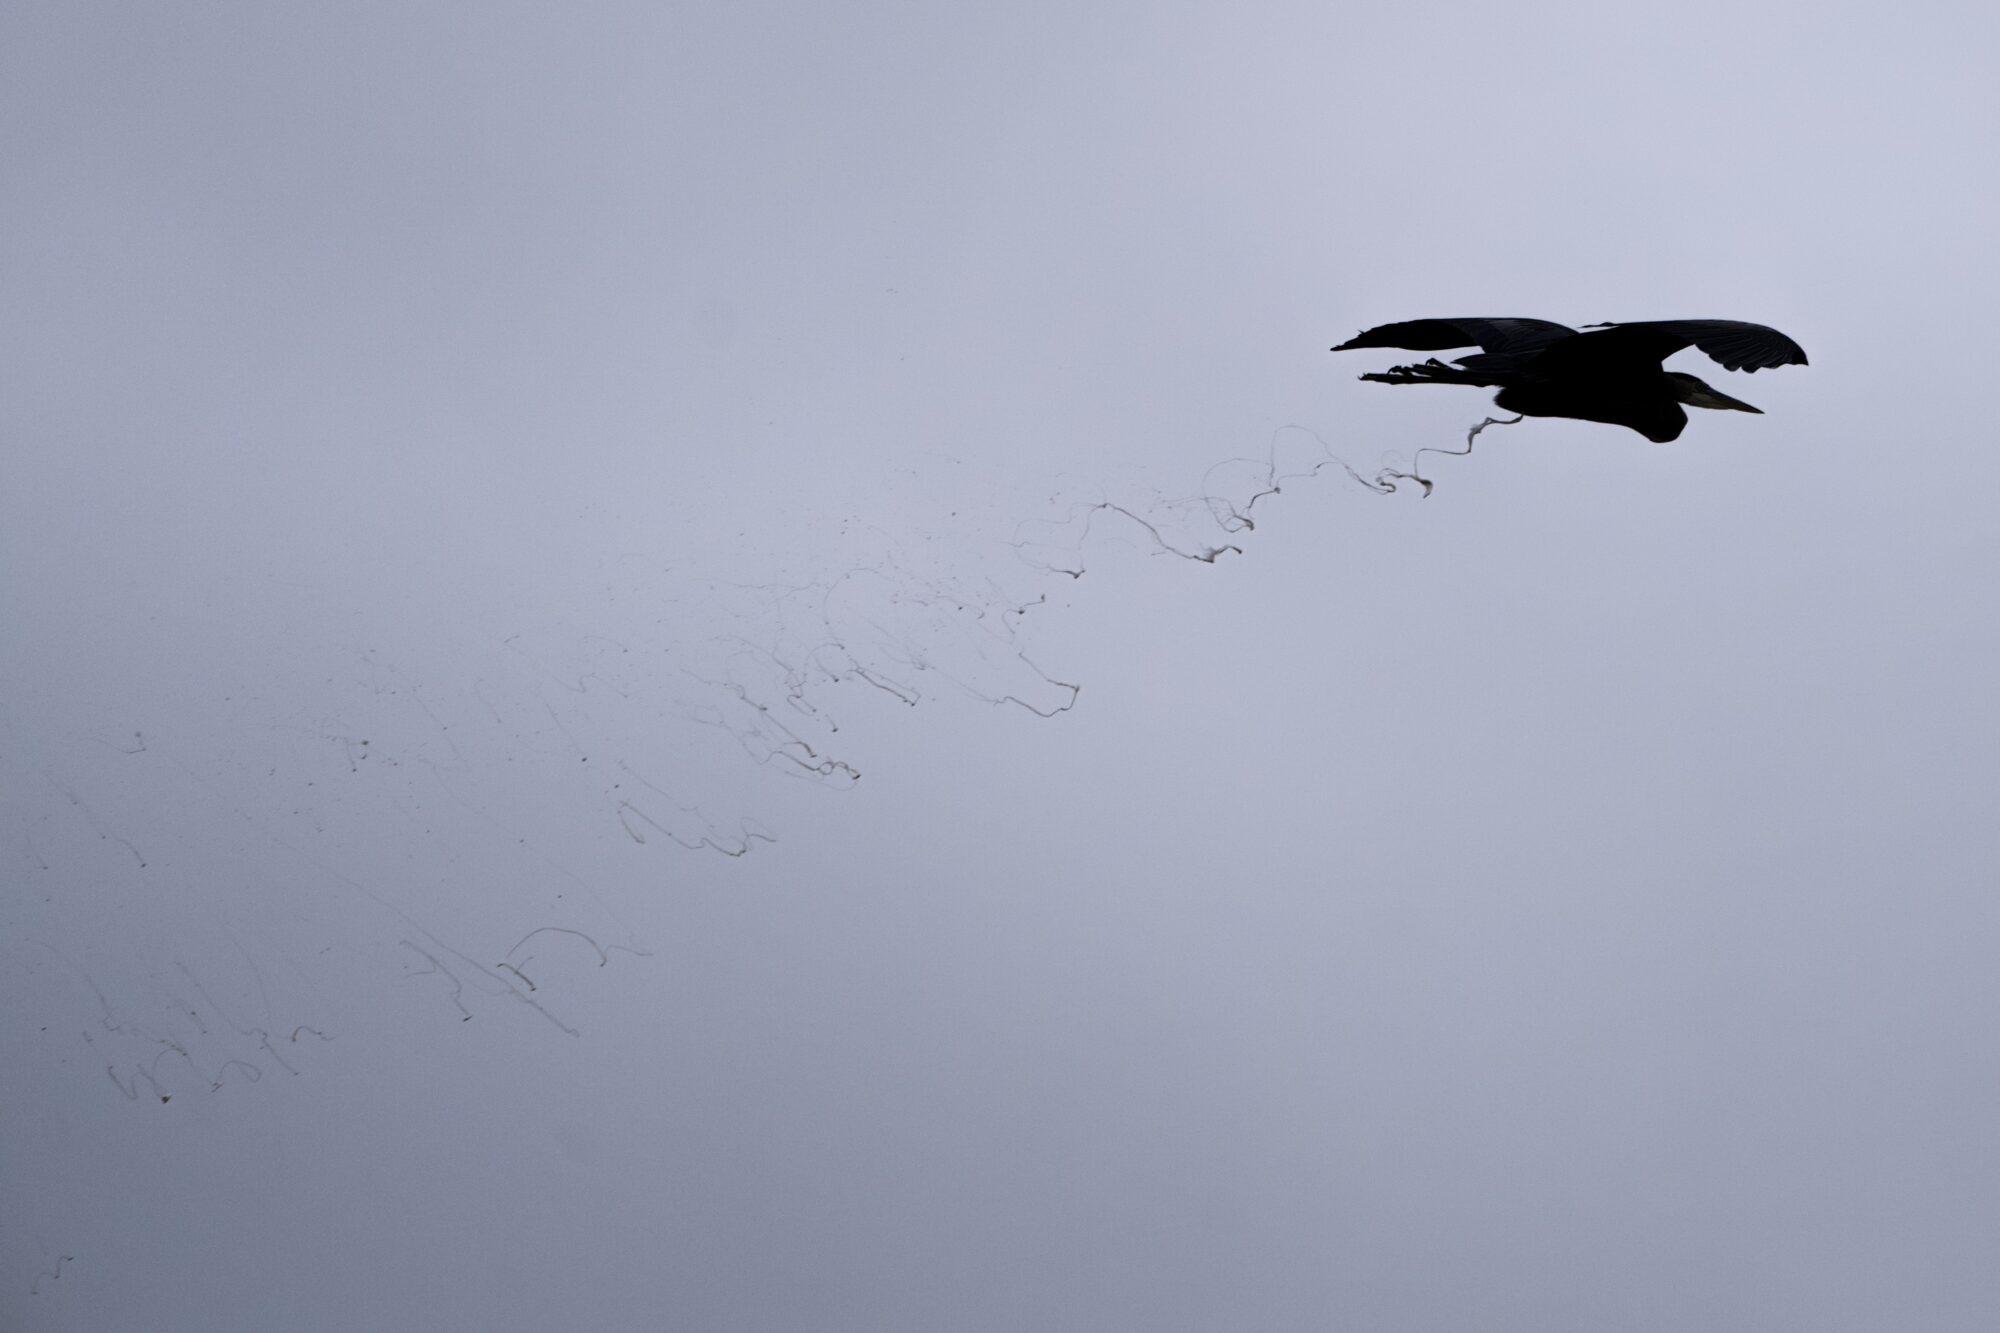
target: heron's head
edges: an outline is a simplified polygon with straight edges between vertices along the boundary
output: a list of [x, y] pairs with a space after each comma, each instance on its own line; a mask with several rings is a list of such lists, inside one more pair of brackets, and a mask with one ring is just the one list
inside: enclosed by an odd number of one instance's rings
[[1668, 378], [1673, 384], [1678, 400], [1684, 404], [1711, 409], [1727, 409], [1762, 414], [1761, 409], [1722, 393], [1694, 375], [1678, 372], [1666, 372]]

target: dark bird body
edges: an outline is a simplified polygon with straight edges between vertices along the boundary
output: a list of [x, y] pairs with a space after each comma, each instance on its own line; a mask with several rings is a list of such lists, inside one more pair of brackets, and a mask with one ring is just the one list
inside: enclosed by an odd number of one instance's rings
[[1749, 371], [1808, 361], [1799, 345], [1781, 332], [1758, 324], [1725, 320], [1678, 320], [1599, 325], [1580, 331], [1547, 321], [1515, 318], [1459, 318], [1406, 321], [1371, 328], [1331, 350], [1381, 347], [1433, 351], [1476, 346], [1482, 350], [1446, 364], [1436, 359], [1359, 377], [1391, 384], [1440, 383], [1499, 388], [1495, 405], [1520, 415], [1565, 417], [1625, 426], [1658, 443], [1676, 440], [1688, 422], [1683, 405], [1758, 413], [1762, 410], [1723, 394], [1693, 375], [1663, 370], [1663, 360], [1692, 344], [1728, 369]]

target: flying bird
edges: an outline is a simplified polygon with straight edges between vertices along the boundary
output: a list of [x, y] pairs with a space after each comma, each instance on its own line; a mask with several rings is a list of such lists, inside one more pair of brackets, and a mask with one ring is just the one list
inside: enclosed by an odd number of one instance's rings
[[1359, 378], [1389, 384], [1441, 383], [1499, 388], [1495, 405], [1520, 415], [1566, 417], [1627, 427], [1658, 443], [1677, 439], [1689, 421], [1682, 405], [1758, 413], [1762, 410], [1718, 391], [1694, 375], [1664, 370], [1661, 362], [1691, 344], [1733, 372], [1807, 363], [1805, 351], [1788, 336], [1763, 325], [1731, 320], [1675, 320], [1590, 325], [1581, 331], [1548, 321], [1520, 318], [1419, 319], [1376, 326], [1331, 349], [1386, 348], [1433, 351], [1475, 346], [1482, 350], [1446, 364], [1435, 358]]

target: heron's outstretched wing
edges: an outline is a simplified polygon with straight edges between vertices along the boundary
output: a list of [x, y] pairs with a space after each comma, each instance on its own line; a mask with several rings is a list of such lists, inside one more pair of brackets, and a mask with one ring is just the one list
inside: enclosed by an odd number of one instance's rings
[[1529, 353], [1541, 350], [1553, 341], [1571, 336], [1577, 331], [1553, 322], [1524, 318], [1455, 318], [1406, 321], [1374, 327], [1335, 347], [1333, 351], [1380, 347], [1427, 351], [1445, 350], [1477, 345], [1486, 353]]
[[1562, 350], [1566, 353], [1594, 358], [1612, 356], [1662, 360], [1692, 344], [1727, 369], [1750, 372], [1790, 364], [1808, 364], [1805, 352], [1794, 340], [1774, 329], [1754, 323], [1728, 320], [1679, 320], [1624, 323], [1597, 327]]

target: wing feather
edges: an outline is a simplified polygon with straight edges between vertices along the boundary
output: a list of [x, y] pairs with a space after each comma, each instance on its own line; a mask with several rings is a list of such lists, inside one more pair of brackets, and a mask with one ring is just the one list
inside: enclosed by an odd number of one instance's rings
[[1804, 350], [1788, 336], [1768, 326], [1734, 320], [1670, 320], [1605, 325], [1602, 332], [1587, 332], [1573, 348], [1577, 353], [1594, 352], [1600, 355], [1616, 350], [1655, 356], [1662, 360], [1692, 344], [1729, 370], [1749, 372], [1791, 364], [1808, 364]]
[[1330, 350], [1337, 351], [1364, 348], [1395, 348], [1424, 351], [1437, 351], [1477, 345], [1486, 353], [1524, 353], [1538, 351], [1556, 340], [1572, 336], [1576, 331], [1566, 326], [1538, 319], [1473, 317], [1406, 321], [1382, 325], [1364, 331]]

